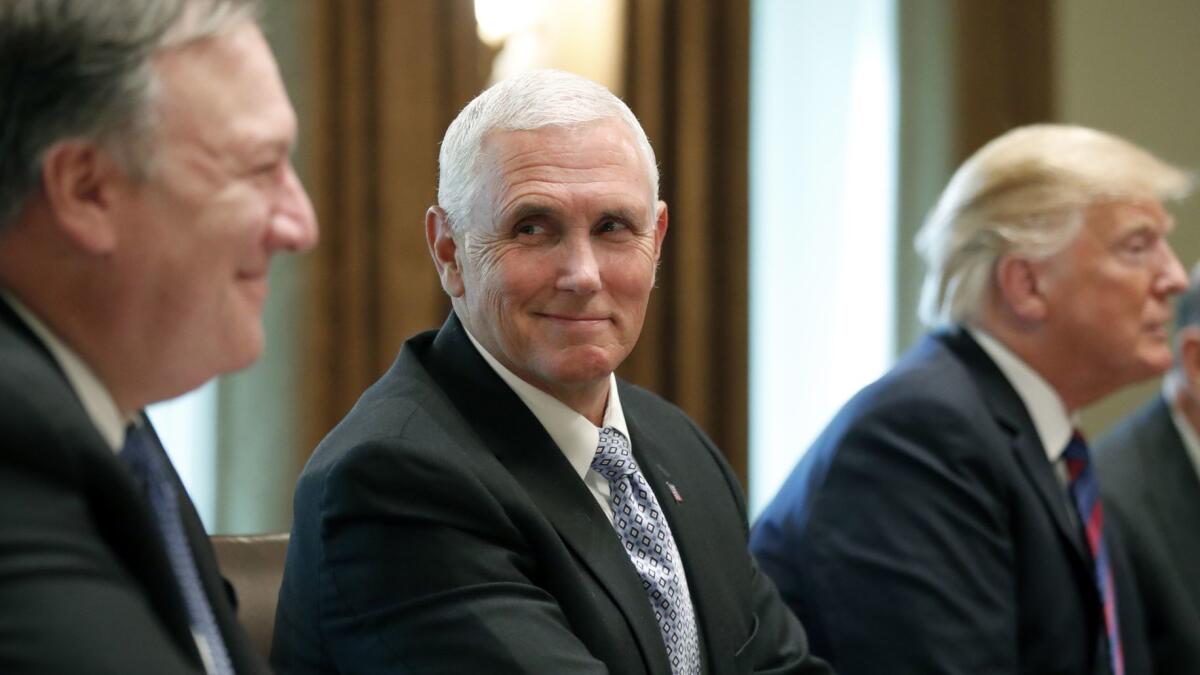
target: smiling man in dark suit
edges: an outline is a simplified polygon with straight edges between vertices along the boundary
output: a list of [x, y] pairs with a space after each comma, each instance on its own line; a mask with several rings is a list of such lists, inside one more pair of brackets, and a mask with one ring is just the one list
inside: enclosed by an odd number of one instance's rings
[[1143, 611], [1155, 674], [1200, 673], [1200, 578], [1196, 573], [1200, 559], [1200, 365], [1200, 266], [1193, 271], [1191, 286], [1178, 303], [1174, 366], [1165, 379], [1162, 393], [1096, 443], [1096, 459], [1106, 516], [1121, 525]]
[[1039, 124], [1014, 130], [985, 145], [955, 173], [917, 239], [928, 266], [922, 316], [936, 328], [886, 374], [847, 403], [809, 450], [753, 530], [752, 549], [807, 627], [815, 652], [845, 674], [1078, 675], [1143, 673], [1147, 664], [1139, 617], [1115, 528], [1105, 527], [1085, 441], [1073, 431], [1075, 412], [1115, 390], [1163, 372], [1169, 365], [1170, 296], [1183, 289], [1187, 278], [1165, 237], [1173, 225], [1161, 202], [1189, 190], [1189, 177], [1125, 141], [1088, 128]]
[[296, 122], [268, 46], [254, 21], [254, 4], [242, 0], [4, 0], [0, 10], [0, 673], [70, 673], [139, 675], [259, 673], [268, 669], [239, 626], [201, 522], [141, 410], [147, 405], [191, 390], [214, 376], [252, 363], [263, 348], [261, 317], [269, 260], [279, 250], [305, 250], [317, 239], [312, 208], [288, 161]]
[[538, 71], [497, 84], [470, 103], [451, 124], [441, 147], [438, 204], [425, 215], [428, 246], [454, 311], [442, 328], [407, 340], [394, 364], [318, 448], [300, 478], [295, 500], [295, 520], [277, 618], [272, 661], [282, 673], [364, 672], [700, 674], [828, 672], [808, 655], [803, 631], [747, 553], [744, 497], [736, 479], [713, 443], [678, 408], [612, 375], [638, 340], [667, 224], [667, 206], [657, 198], [657, 168], [646, 135], [628, 108], [603, 87], [565, 72]]

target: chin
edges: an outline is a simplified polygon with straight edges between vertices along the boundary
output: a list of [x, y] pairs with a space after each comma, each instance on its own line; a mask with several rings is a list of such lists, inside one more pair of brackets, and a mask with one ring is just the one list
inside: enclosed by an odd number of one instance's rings
[[256, 362], [263, 352], [264, 336], [261, 327], [256, 325], [255, 330], [243, 336], [227, 347], [222, 353], [224, 360], [215, 374], [223, 374], [238, 371], [246, 368]]
[[564, 356], [551, 370], [555, 380], [564, 384], [569, 383], [584, 384], [608, 377], [619, 365], [621, 361], [613, 359], [607, 354], [578, 354], [572, 353]]

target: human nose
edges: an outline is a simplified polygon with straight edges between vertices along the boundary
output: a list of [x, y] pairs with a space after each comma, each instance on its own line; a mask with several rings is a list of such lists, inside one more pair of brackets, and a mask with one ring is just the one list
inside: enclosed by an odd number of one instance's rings
[[1187, 289], [1188, 281], [1187, 273], [1171, 246], [1164, 241], [1165, 254], [1162, 258], [1163, 262], [1156, 283], [1157, 290], [1163, 295], [1171, 295], [1182, 292]]
[[557, 289], [578, 293], [592, 293], [601, 289], [601, 282], [598, 263], [590, 236], [568, 237], [562, 244], [564, 250], [562, 264], [557, 283]]
[[318, 240], [318, 229], [315, 213], [311, 202], [293, 167], [289, 164], [286, 169], [270, 219], [267, 243], [269, 250], [287, 250], [293, 252], [301, 252], [312, 248]]

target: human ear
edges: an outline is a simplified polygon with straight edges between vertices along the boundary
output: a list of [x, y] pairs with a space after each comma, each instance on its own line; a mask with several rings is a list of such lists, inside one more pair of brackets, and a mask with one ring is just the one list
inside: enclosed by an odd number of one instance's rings
[[1181, 329], [1177, 337], [1178, 347], [1177, 352], [1179, 361], [1178, 366], [1185, 375], [1190, 389], [1194, 392], [1200, 392], [1200, 326], [1193, 325]]
[[1049, 307], [1039, 282], [1039, 268], [1033, 261], [1012, 255], [1005, 255], [996, 263], [995, 280], [1000, 297], [1011, 312], [1019, 318], [1025, 321], [1037, 322], [1045, 319], [1048, 313]]
[[427, 244], [444, 291], [453, 298], [463, 297], [464, 292], [461, 266], [457, 257], [458, 247], [451, 225], [444, 210], [438, 206], [431, 206], [427, 211], [425, 217], [425, 227]]
[[93, 255], [106, 255], [115, 248], [118, 237], [118, 222], [113, 209], [113, 193], [118, 181], [128, 182], [128, 178], [109, 153], [92, 142], [81, 140], [64, 140], [54, 144], [44, 153], [41, 171], [42, 185], [46, 203], [55, 223], [70, 242], [79, 248]]
[[662, 244], [668, 228], [668, 208], [666, 202], [659, 200], [656, 207], [655, 224], [655, 246], [654, 257], [656, 262], [660, 259]]

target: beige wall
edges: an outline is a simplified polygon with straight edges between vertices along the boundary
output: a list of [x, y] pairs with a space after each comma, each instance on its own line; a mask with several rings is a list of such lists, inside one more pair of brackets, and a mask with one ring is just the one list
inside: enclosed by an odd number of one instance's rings
[[[1130, 139], [1171, 162], [1195, 170], [1200, 169], [1200, 84], [1196, 69], [1200, 61], [1200, 3], [1195, 0], [1058, 0], [1056, 7], [1057, 35], [1057, 107], [1059, 120], [1097, 127]], [[1172, 208], [1179, 226], [1171, 239], [1185, 267], [1190, 268], [1200, 257], [1200, 194]], [[1157, 381], [1122, 392], [1086, 411], [1083, 425], [1093, 436], [1157, 391]]]

